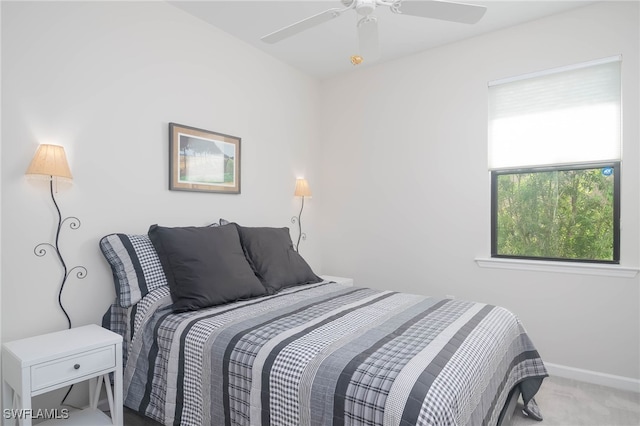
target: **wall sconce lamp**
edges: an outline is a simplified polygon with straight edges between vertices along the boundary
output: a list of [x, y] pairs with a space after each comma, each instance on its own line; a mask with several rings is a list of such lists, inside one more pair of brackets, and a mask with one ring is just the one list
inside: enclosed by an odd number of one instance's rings
[[300, 240], [306, 240], [306, 234], [303, 233], [301, 229], [301, 216], [304, 206], [304, 197], [311, 197], [311, 192], [307, 180], [303, 178], [298, 178], [296, 181], [294, 196], [298, 196], [302, 198], [301, 203], [301, 207], [300, 211], [298, 215], [291, 218], [291, 222], [295, 224], [296, 223], [298, 224], [299, 232], [297, 243], [295, 247], [295, 251], [299, 252], [299, 248]]
[[55, 239], [55, 244], [45, 243], [41, 243], [35, 246], [34, 253], [36, 256], [41, 257], [47, 254], [47, 246], [54, 249], [64, 271], [58, 295], [58, 302], [67, 320], [69, 329], [71, 326], [71, 321], [69, 316], [63, 306], [61, 298], [65, 283], [70, 274], [76, 270], [76, 277], [82, 279], [86, 277], [87, 271], [85, 267], [81, 266], [76, 266], [68, 270], [59, 248], [59, 238], [61, 229], [63, 224], [68, 221], [70, 229], [77, 229], [81, 226], [79, 218], [73, 217], [67, 217], [63, 219], [54, 195], [53, 182], [59, 178], [69, 180], [73, 180], [68, 164], [63, 146], [45, 144], [41, 144], [38, 148], [25, 174], [28, 175], [40, 175], [49, 177], [50, 191], [52, 200], [58, 215], [58, 222]]

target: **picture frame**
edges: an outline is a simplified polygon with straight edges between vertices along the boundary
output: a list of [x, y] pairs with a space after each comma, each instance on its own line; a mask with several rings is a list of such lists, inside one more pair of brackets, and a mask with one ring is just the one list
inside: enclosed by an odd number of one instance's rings
[[241, 174], [241, 138], [224, 134], [175, 123], [169, 123], [169, 186], [169, 190], [236, 194], [240, 194], [241, 190], [240, 180]]

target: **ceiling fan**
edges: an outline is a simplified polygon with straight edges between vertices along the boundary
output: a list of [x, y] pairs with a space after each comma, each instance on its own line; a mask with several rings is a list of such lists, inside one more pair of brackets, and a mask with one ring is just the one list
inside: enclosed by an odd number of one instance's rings
[[469, 24], [473, 24], [479, 21], [487, 10], [485, 6], [434, 0], [417, 1], [403, 0], [341, 0], [344, 8], [332, 8], [319, 13], [294, 23], [262, 37], [262, 41], [271, 44], [276, 43], [313, 27], [336, 18], [346, 11], [353, 10], [363, 17], [358, 20], [357, 26], [360, 52], [360, 56], [373, 60], [378, 59], [380, 55], [379, 44], [377, 17], [373, 15], [378, 6], [389, 7], [393, 13]]

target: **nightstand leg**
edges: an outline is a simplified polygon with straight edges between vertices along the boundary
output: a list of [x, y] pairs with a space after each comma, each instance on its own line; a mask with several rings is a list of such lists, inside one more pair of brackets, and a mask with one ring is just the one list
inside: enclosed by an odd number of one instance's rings
[[3, 418], [5, 422], [4, 424], [5, 426], [14, 425], [19, 421], [18, 417], [13, 413], [17, 413], [20, 408], [20, 398], [18, 394], [5, 382], [3, 382], [2, 397]]
[[2, 399], [3, 419], [6, 419], [4, 424], [9, 425], [9, 420], [5, 416], [6, 410], [10, 410], [14, 408], [13, 403], [13, 398], [14, 392], [12, 388], [7, 383], [3, 381], [2, 388]]
[[101, 393], [102, 384], [105, 376], [99, 376], [96, 380], [92, 380], [90, 383], [90, 394], [90, 407], [93, 409], [97, 409]]
[[99, 399], [100, 389], [98, 386], [99, 382], [98, 378], [94, 377], [94, 378], [89, 379], [89, 406], [94, 409], [96, 409], [98, 405], [94, 405], [94, 400], [95, 400]]
[[[117, 362], [116, 370], [114, 374], [113, 393], [114, 404], [112, 408], [111, 415], [113, 424], [117, 426], [123, 425], [123, 371], [122, 362]], [[116, 356], [120, 361], [122, 358], [122, 345], [118, 344], [116, 347]]]
[[113, 412], [114, 408], [114, 402], [112, 389], [109, 381], [109, 377], [110, 376], [107, 375], [103, 376], [105, 383], [105, 387], [110, 410], [112, 416], [116, 416]]
[[118, 426], [123, 425], [123, 408], [122, 387], [122, 383], [121, 379], [116, 379], [114, 383], [114, 404], [112, 412], [111, 410], [112, 421], [114, 425]]
[[32, 426], [31, 398], [23, 398], [18, 394], [14, 391], [10, 391], [12, 392], [12, 401], [11, 405], [13, 410], [11, 413], [12, 415], [6, 424], [10, 424], [12, 419], [14, 426], [17, 420], [18, 425], [23, 426]]
[[[21, 405], [20, 396], [14, 391], [12, 399], [12, 409], [15, 410], [17, 410], [21, 408]], [[17, 423], [20, 423], [19, 417], [16, 419], [18, 420]], [[14, 420], [14, 424], [16, 423]], [[16, 411], [14, 411], [15, 414]]]
[[[111, 420], [115, 426], [120, 426], [123, 424], [122, 403], [122, 362], [118, 362], [116, 365], [116, 370], [113, 375], [113, 407], [111, 407]], [[122, 358], [122, 345], [116, 345], [116, 359], [121, 360]]]

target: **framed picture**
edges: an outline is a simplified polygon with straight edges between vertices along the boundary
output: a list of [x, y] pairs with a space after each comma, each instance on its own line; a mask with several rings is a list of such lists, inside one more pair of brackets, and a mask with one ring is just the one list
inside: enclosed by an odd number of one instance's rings
[[170, 156], [170, 172], [169, 189], [174, 190], [240, 194], [240, 146], [241, 138], [169, 122]]

